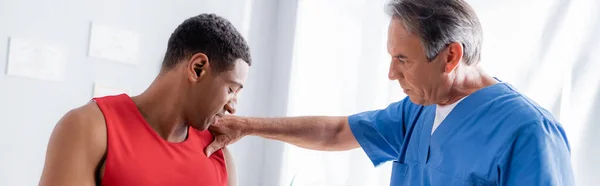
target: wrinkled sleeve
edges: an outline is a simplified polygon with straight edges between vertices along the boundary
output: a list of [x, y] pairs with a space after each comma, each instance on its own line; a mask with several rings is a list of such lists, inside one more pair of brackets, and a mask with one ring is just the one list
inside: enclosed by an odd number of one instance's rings
[[518, 133], [510, 148], [504, 153], [501, 159], [503, 161], [499, 164], [500, 172], [500, 185], [507, 186], [518, 186], [522, 185], [535, 186], [575, 186], [574, 179], [570, 158], [570, 148], [565, 134], [560, 124], [549, 121], [540, 121], [529, 125]]
[[396, 160], [399, 155], [399, 150], [404, 138], [406, 130], [406, 119], [407, 113], [403, 113], [411, 110], [409, 105], [405, 102], [412, 104], [409, 100], [405, 99], [404, 100], [390, 104], [387, 108], [379, 110], [369, 111], [364, 112], [349, 116], [349, 124], [353, 134], [374, 165], [377, 166], [388, 161]]

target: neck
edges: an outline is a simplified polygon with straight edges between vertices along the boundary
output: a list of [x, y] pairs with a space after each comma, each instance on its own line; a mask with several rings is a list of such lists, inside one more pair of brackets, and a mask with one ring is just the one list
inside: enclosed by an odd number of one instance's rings
[[183, 111], [182, 106], [184, 102], [180, 98], [179, 93], [182, 88], [182, 85], [172, 82], [178, 82], [176, 74], [165, 73], [158, 76], [146, 91], [139, 95], [132, 98], [141, 113], [146, 121], [155, 132], [164, 139], [170, 142], [183, 142], [187, 137], [188, 128], [184, 121]]
[[453, 72], [448, 75], [448, 85], [450, 85], [449, 90], [447, 96], [441, 101], [436, 104], [441, 105], [448, 105], [454, 103], [467, 96], [481, 89], [499, 82], [491, 76], [484, 72], [480, 65], [474, 65], [468, 66], [461, 63]]

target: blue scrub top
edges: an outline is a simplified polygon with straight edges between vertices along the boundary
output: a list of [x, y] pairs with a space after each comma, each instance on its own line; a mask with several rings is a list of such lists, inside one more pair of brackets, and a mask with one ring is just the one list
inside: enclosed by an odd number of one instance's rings
[[431, 136], [431, 131], [435, 115], [436, 105], [424, 106], [416, 105], [407, 98], [389, 105], [386, 109], [363, 112], [349, 117], [350, 128], [359, 143], [375, 166], [393, 160], [393, 166], [391, 182], [392, 186], [408, 185], [412, 186], [421, 185], [449, 186], [458, 185], [499, 185], [522, 186], [553, 185], [570, 186], [575, 184], [570, 159], [570, 148], [564, 130], [560, 124], [549, 112], [521, 94], [508, 84], [501, 82], [473, 93], [457, 104]]

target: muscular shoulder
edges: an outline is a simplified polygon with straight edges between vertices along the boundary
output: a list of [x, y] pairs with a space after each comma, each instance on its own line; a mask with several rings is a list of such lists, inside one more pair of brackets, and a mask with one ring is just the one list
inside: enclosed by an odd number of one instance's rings
[[55, 132], [68, 133], [75, 138], [88, 138], [97, 137], [102, 134], [106, 135], [106, 128], [104, 119], [103, 115], [101, 111], [95, 102], [90, 102], [85, 105], [75, 109], [71, 110], [64, 115], [58, 123], [55, 129]]
[[44, 168], [40, 182], [40, 185], [86, 185], [94, 183], [94, 171], [106, 151], [106, 128], [104, 122], [103, 115], [95, 103], [89, 103], [81, 107], [72, 110], [66, 113], [56, 125], [49, 140]]
[[61, 151], [56, 153], [61, 154], [66, 152], [71, 153], [76, 153], [89, 158], [101, 158], [106, 150], [107, 146], [107, 135], [105, 122], [102, 113], [95, 102], [90, 102], [85, 105], [67, 112], [56, 125], [49, 141], [48, 152]]

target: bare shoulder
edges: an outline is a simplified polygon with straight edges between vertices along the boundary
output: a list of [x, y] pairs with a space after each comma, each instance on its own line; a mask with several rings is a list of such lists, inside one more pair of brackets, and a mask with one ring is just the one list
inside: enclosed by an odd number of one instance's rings
[[106, 127], [104, 117], [100, 109], [95, 102], [92, 101], [81, 107], [71, 110], [65, 114], [57, 124], [54, 130], [52, 135], [67, 135], [60, 137], [69, 138], [78, 138], [73, 140], [81, 140], [81, 138], [86, 138], [93, 141], [88, 142], [95, 142], [102, 141], [106, 142]]
[[233, 157], [227, 147], [223, 147], [225, 148], [222, 148], [223, 156], [226, 163], [226, 168], [227, 166], [228, 171], [231, 170], [235, 171], [235, 167]]
[[96, 102], [91, 101], [85, 105], [67, 112], [57, 124], [54, 130], [51, 138], [61, 138], [67, 140], [78, 140], [86, 145], [88, 149], [94, 152], [102, 152], [102, 156], [106, 148], [107, 136], [105, 120], [101, 111]]
[[223, 147], [225, 148], [222, 148], [223, 153], [225, 157], [230, 157], [231, 155], [230, 151], [229, 151], [228, 147]]
[[[76, 123], [84, 122], [89, 123], [93, 125], [103, 124], [104, 120], [103, 114], [102, 113], [96, 102], [92, 101], [91, 101], [86, 104], [80, 107], [71, 110], [65, 114], [61, 120], [62, 121], [77, 121]], [[59, 124], [63, 124], [63, 122], [59, 122]]]
[[230, 152], [227, 147], [223, 147], [225, 148], [222, 148], [223, 153], [226, 164], [226, 167], [228, 175], [228, 186], [237, 186], [237, 173], [233, 158]]
[[56, 125], [50, 137], [48, 144], [43, 172], [40, 181], [40, 185], [83, 185], [94, 184], [94, 173], [97, 166], [103, 157], [107, 147], [106, 127], [103, 115], [95, 102], [90, 102], [83, 106], [72, 110], [65, 114]]

